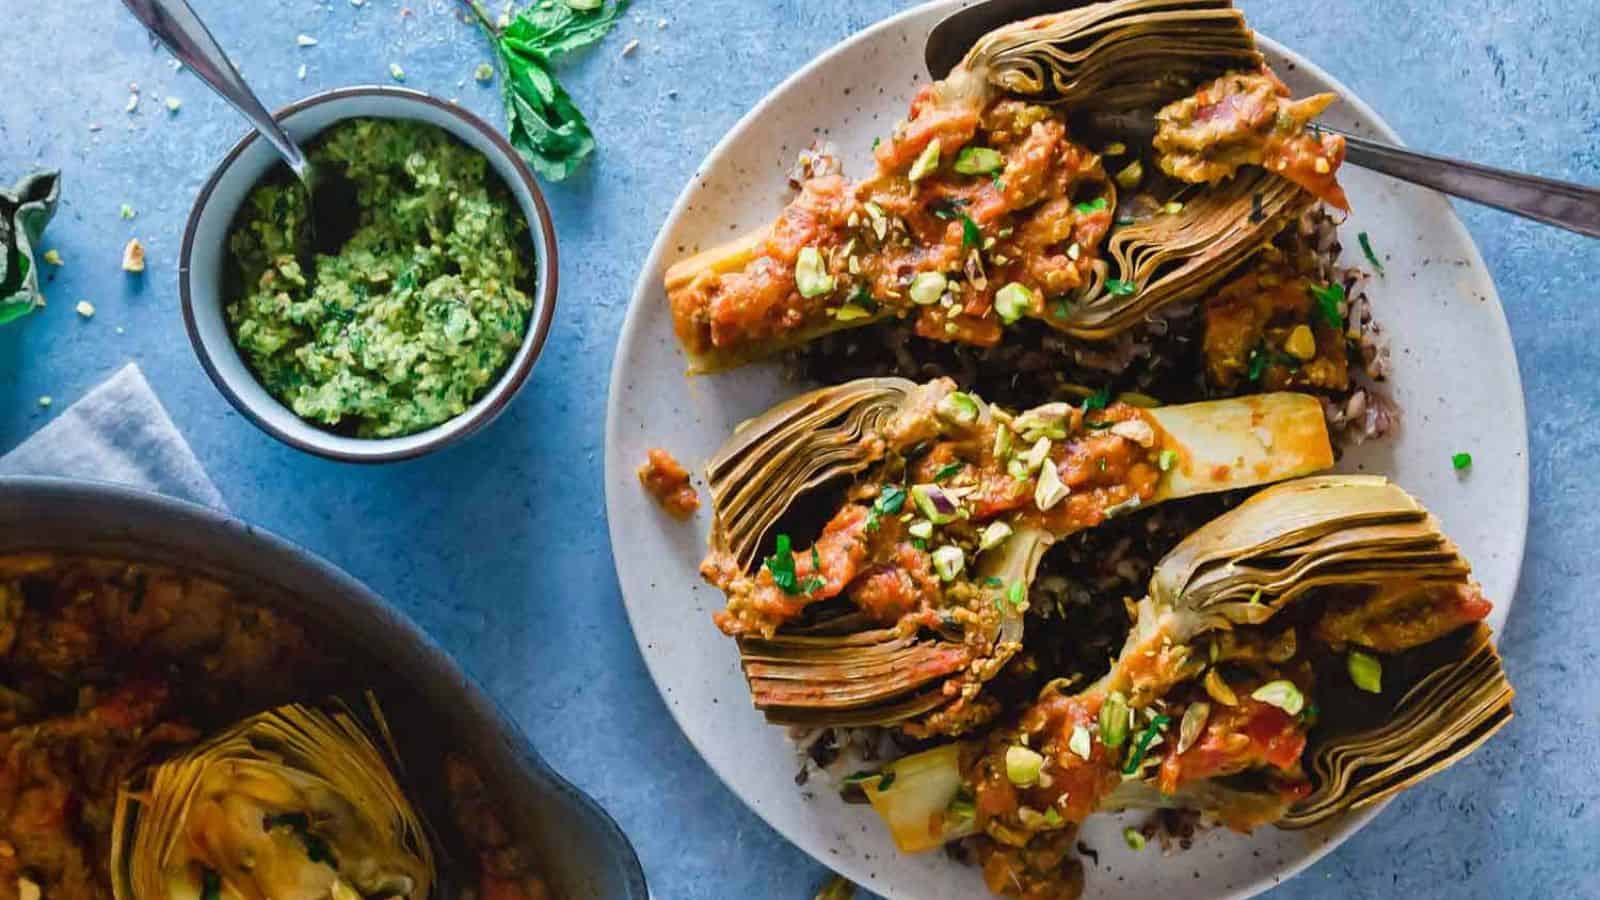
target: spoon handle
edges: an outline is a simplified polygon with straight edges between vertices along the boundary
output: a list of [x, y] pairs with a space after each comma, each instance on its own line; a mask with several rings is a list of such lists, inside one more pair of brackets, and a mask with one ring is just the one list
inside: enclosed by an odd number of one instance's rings
[[1592, 237], [1600, 237], [1600, 189], [1562, 181], [1512, 172], [1464, 161], [1408, 150], [1344, 133], [1348, 162], [1396, 178]]
[[186, 0], [123, 0], [125, 5], [176, 58], [247, 118], [274, 148], [303, 182], [310, 178], [310, 165], [300, 150], [262, 104]]

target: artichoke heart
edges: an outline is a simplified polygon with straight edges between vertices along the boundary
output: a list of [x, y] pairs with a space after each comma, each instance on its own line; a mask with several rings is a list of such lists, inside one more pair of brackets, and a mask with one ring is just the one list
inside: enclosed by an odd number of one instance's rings
[[[114, 895], [119, 900], [354, 900], [361, 898], [426, 899], [435, 879], [433, 852], [422, 822], [390, 770], [384, 738], [375, 739], [351, 709], [340, 704], [326, 709], [290, 704], [249, 718], [175, 757], [136, 773], [117, 795], [110, 863]], [[388, 731], [374, 700], [369, 699], [377, 733], [386, 736]]]
[[[928, 833], [906, 831], [903, 802], [925, 807], [928, 800], [909, 789], [922, 786], [939, 795], [973, 795], [989, 814], [981, 826], [995, 841], [1015, 846], [1100, 811], [1136, 808], [1194, 808], [1242, 831], [1265, 824], [1302, 829], [1383, 801], [1463, 758], [1510, 721], [1512, 692], [1484, 622], [1490, 608], [1456, 548], [1416, 499], [1379, 476], [1320, 476], [1271, 486], [1195, 532], [1160, 561], [1125, 647], [1103, 679], [1074, 695], [1053, 684], [1014, 722], [979, 740], [950, 745], [897, 760], [886, 771], [911, 775], [903, 789], [869, 795], [903, 851], [916, 852], [975, 831], [971, 822], [939, 818]], [[997, 770], [1020, 738], [1042, 758], [1050, 780], [994, 792]], [[1346, 660], [1354, 654], [1384, 668], [1382, 682], [1351, 683]], [[1029, 815], [1030, 807], [1062, 810], [1054, 823]]]

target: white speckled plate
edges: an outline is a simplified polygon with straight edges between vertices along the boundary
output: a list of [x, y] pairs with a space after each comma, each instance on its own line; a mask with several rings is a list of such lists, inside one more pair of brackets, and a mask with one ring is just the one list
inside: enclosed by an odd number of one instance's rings
[[[912, 93], [924, 79], [920, 49], [930, 27], [960, 3], [932, 3], [886, 20], [837, 45], [770, 93], [712, 150], [673, 208], [644, 266], [616, 352], [608, 410], [605, 478], [611, 540], [628, 612], [645, 660], [673, 715], [714, 771], [769, 824], [827, 865], [892, 900], [986, 897], [978, 874], [938, 854], [899, 855], [869, 808], [844, 805], [830, 790], [795, 787], [796, 758], [782, 730], [767, 725], [750, 704], [733, 645], [710, 624], [721, 596], [697, 577], [709, 522], [703, 513], [688, 526], [666, 518], [641, 491], [634, 473], [649, 446], [664, 446], [696, 470], [738, 423], [793, 392], [770, 366], [693, 379], [682, 377], [686, 364], [673, 336], [661, 277], [671, 262], [770, 220], [788, 198], [784, 172], [818, 129], [842, 149], [849, 173], [869, 172], [869, 144], [903, 115]], [[1377, 313], [1395, 347], [1392, 393], [1405, 413], [1401, 431], [1392, 439], [1347, 456], [1343, 467], [1385, 473], [1424, 500], [1466, 552], [1489, 596], [1498, 602], [1490, 622], [1501, 627], [1509, 609], [1523, 552], [1528, 506], [1527, 440], [1523, 399], [1513, 348], [1493, 284], [1470, 238], [1443, 197], [1350, 167], [1342, 175], [1355, 211], [1343, 233], [1368, 232], [1388, 271], [1371, 289]], [[1096, 817], [1082, 835], [1101, 855], [1087, 875], [1093, 897], [1247, 897], [1306, 867], [1368, 820], [1364, 814], [1317, 832], [1204, 833], [1189, 851], [1167, 857], [1125, 849], [1117, 817]], [[1345, 98], [1326, 118], [1330, 125], [1387, 140], [1399, 139], [1367, 106], [1318, 68], [1264, 38], [1263, 49], [1297, 95], [1329, 89]], [[1449, 461], [1456, 451], [1471, 451], [1476, 461], [1469, 475], [1457, 476]]]

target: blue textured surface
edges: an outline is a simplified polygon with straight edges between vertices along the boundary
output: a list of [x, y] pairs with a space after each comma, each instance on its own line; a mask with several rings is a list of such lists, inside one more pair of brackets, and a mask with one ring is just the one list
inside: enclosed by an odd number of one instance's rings
[[[0, 58], [0, 180], [40, 163], [65, 169], [64, 205], [45, 242], [66, 258], [44, 311], [0, 332], [0, 453], [131, 358], [140, 364], [234, 510], [333, 559], [418, 619], [510, 708], [550, 760], [608, 807], [634, 838], [658, 898], [809, 897], [825, 871], [765, 826], [716, 780], [679, 733], [649, 682], [622, 612], [604, 528], [600, 449], [610, 354], [638, 266], [680, 186], [720, 135], [774, 84], [829, 44], [906, 5], [896, 0], [710, 0], [673, 4], [642, 2], [604, 46], [565, 65], [562, 77], [589, 114], [602, 146], [592, 165], [548, 194], [561, 235], [562, 290], [552, 337], [530, 384], [490, 432], [425, 460], [371, 469], [327, 463], [284, 448], [241, 419], [214, 390], [187, 345], [177, 307], [174, 257], [189, 204], [212, 166], [245, 126], [188, 73], [177, 72], [117, 4], [101, 0], [18, 3], [7, 17], [12, 53]], [[1600, 449], [1600, 314], [1595, 307], [1600, 244], [1473, 207], [1460, 209], [1499, 285], [1520, 354], [1532, 429], [1533, 513], [1521, 592], [1502, 646], [1522, 697], [1516, 721], [1481, 753], [1404, 797], [1348, 844], [1278, 893], [1300, 897], [1600, 895], [1600, 692], [1587, 682], [1600, 665], [1597, 467]], [[1244, 0], [1252, 24], [1323, 64], [1374, 105], [1415, 146], [1587, 183], [1600, 183], [1600, 9], [1594, 0], [1527, 0], [1514, 4], [1334, 0], [1315, 11], [1289, 0]], [[293, 0], [270, 4], [195, 1], [270, 107], [323, 88], [387, 79], [391, 61], [403, 65], [409, 85], [452, 98], [499, 122], [498, 92], [471, 79], [487, 48], [453, 2]], [[142, 280], [125, 277], [118, 265], [122, 243], [135, 234], [145, 242], [151, 267]], [[142, 91], [137, 113], [124, 112], [131, 81]], [[71, 311], [80, 298], [99, 308], [88, 322]], [[1496, 410], [1482, 409], [1484, 428], [1496, 428]], [[168, 95], [184, 103], [175, 115], [161, 105]], [[301, 32], [320, 44], [297, 48]]]

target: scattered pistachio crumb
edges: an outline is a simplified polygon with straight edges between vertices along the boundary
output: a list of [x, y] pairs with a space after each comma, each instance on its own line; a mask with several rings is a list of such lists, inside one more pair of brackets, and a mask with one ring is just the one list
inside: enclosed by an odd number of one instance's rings
[[80, 300], [74, 307], [76, 312], [85, 319], [92, 318], [95, 313], [95, 308], [92, 303], [86, 300]]
[[120, 326], [115, 326], [115, 334], [121, 335], [125, 333], [124, 327]]
[[493, 79], [494, 75], [494, 69], [489, 63], [485, 62], [479, 64], [474, 72], [474, 78], [479, 82], [486, 83]]
[[638, 49], [640, 42], [637, 38], [627, 42], [622, 48], [621, 53], [621, 57], [629, 57]]
[[402, 82], [405, 81], [405, 70], [397, 63], [389, 63], [389, 73], [394, 80]]
[[44, 261], [48, 264], [59, 267], [65, 264], [60, 254], [56, 249], [52, 249], [46, 250], [43, 256]]
[[139, 103], [139, 94], [136, 92], [131, 92], [125, 105], [125, 111], [129, 113], [135, 112]]
[[307, 65], [302, 64], [298, 67], [297, 74], [298, 80], [305, 80], [308, 69]]
[[131, 205], [125, 203], [120, 206], [120, 217], [125, 220], [135, 218], [136, 212]]
[[53, 398], [49, 395], [41, 395], [38, 399], [38, 405], [41, 407], [49, 407], [53, 402]]
[[667, 28], [668, 22], [665, 18], [657, 20], [656, 26], [658, 30]]
[[179, 98], [168, 96], [165, 101], [165, 105], [170, 113], [176, 113], [182, 108], [182, 102]]
[[136, 238], [131, 238], [124, 249], [122, 264], [123, 270], [132, 273], [139, 273], [145, 271], [145, 251], [140, 241]]
[[297, 45], [303, 48], [316, 46], [319, 42], [313, 37], [302, 33], [296, 36], [296, 41]]
[[350, 4], [355, 7], [360, 7], [364, 5], [365, 0], [350, 0]]

